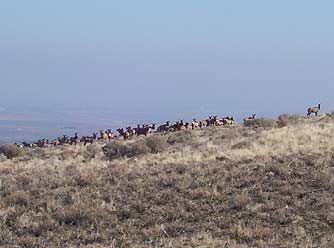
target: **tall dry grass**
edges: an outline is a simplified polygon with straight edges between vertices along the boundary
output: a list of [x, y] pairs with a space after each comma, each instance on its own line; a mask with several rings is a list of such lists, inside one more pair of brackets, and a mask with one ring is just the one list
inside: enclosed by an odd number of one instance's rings
[[[88, 146], [67, 146], [56, 148], [29, 150], [11, 159], [1, 156], [0, 161], [0, 246], [9, 247], [220, 247], [329, 247], [333, 244], [334, 210], [333, 190], [334, 178], [334, 123], [331, 115], [306, 119], [291, 117], [280, 118], [276, 127], [258, 125], [250, 127], [210, 128], [191, 132], [187, 131], [117, 142], [107, 145], [99, 143]], [[116, 156], [112, 155], [117, 144]]]

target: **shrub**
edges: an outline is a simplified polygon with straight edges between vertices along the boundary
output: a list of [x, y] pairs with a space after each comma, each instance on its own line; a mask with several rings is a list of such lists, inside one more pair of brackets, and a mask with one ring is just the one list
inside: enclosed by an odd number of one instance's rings
[[104, 146], [102, 150], [106, 157], [110, 160], [125, 157], [133, 157], [149, 153], [158, 153], [163, 151], [167, 148], [167, 143], [165, 137], [157, 136], [150, 136], [146, 138], [138, 140], [133, 143], [127, 145], [122, 143], [118, 141], [110, 143]]
[[127, 152], [126, 156], [130, 157], [137, 156], [143, 154], [151, 153], [151, 148], [147, 146], [147, 145], [145, 140], [139, 140], [134, 143], [128, 146]]
[[173, 145], [177, 143], [187, 144], [191, 144], [195, 142], [195, 137], [192, 131], [184, 131], [182, 132], [177, 132], [170, 134], [167, 140], [167, 142], [168, 144]]
[[301, 122], [301, 117], [294, 115], [283, 114], [278, 117], [278, 123], [279, 127], [284, 127], [290, 125], [295, 125]]
[[33, 148], [35, 149], [31, 149], [28, 153], [29, 157], [32, 159], [36, 158], [41, 159], [47, 159], [53, 156], [51, 155], [53, 154], [48, 153], [46, 149], [40, 148]]
[[72, 150], [67, 149], [69, 150], [63, 150], [59, 155], [59, 159], [62, 160], [66, 160], [75, 158], [75, 157], [79, 154]]
[[66, 208], [59, 208], [55, 210], [53, 217], [59, 224], [66, 225], [79, 226], [83, 226], [89, 224], [93, 221], [91, 217], [92, 211], [89, 211], [89, 207], [82, 204], [78, 204], [79, 206], [74, 205]]
[[146, 145], [150, 148], [152, 153], [158, 153], [163, 151], [166, 150], [167, 146], [166, 138], [162, 136], [150, 136], [145, 139]]
[[93, 144], [89, 145], [88, 145], [86, 149], [83, 154], [83, 155], [86, 160], [90, 160], [94, 158], [96, 158], [97, 155], [100, 151], [99, 147]]
[[102, 148], [103, 152], [109, 161], [110, 160], [111, 160], [124, 157], [130, 157], [137, 156], [143, 154], [145, 154], [151, 152], [151, 150], [146, 144], [145, 140], [139, 140], [134, 143], [126, 145], [121, 143], [122, 142], [113, 142], [106, 145]]
[[12, 193], [6, 197], [4, 202], [5, 202], [7, 206], [27, 206], [31, 201], [31, 197], [27, 192], [23, 191], [17, 191]]
[[233, 149], [244, 149], [249, 147], [250, 143], [249, 141], [242, 141], [240, 142], [235, 144], [230, 148]]
[[4, 154], [0, 154], [0, 162], [4, 162], [7, 158]]
[[278, 122], [277, 121], [273, 119], [260, 118], [258, 119], [244, 121], [244, 126], [249, 127], [276, 127], [278, 126]]
[[17, 157], [23, 154], [24, 152], [24, 150], [22, 148], [18, 147], [15, 145], [9, 144], [4, 145], [0, 146], [0, 154], [6, 155], [5, 156], [9, 159], [13, 159], [11, 158]]
[[106, 157], [110, 160], [119, 158], [125, 156], [127, 148], [127, 146], [119, 142], [113, 142], [108, 144], [103, 147], [102, 146], [102, 150]]

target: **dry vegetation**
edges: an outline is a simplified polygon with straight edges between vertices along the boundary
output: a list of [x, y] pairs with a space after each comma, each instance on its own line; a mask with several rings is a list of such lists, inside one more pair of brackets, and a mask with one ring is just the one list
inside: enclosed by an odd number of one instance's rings
[[180, 132], [128, 141], [115, 141], [107, 145], [95, 144], [88, 146], [65, 146], [61, 148], [35, 149], [16, 153], [8, 146], [5, 155], [0, 155], [0, 246], [7, 247], [331, 247], [334, 241], [334, 118], [329, 115], [307, 119], [299, 117], [283, 115], [277, 121], [259, 120], [249, 127], [209, 128], [205, 130]]

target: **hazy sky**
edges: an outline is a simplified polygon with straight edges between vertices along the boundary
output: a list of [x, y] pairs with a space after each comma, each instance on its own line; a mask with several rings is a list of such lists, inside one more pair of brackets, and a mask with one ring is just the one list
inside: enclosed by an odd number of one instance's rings
[[265, 114], [286, 112], [303, 113], [306, 107], [321, 102], [326, 111], [334, 110], [334, 14], [334, 1], [294, 0], [270, 1], [266, 0], [236, 1], [213, 0], [125, 1], [102, 0], [96, 1], [75, 0], [39, 1], [35, 0], [23, 1], [2, 1], [0, 8], [0, 106], [13, 105], [39, 105], [50, 107], [61, 104], [67, 106], [108, 106], [122, 111], [131, 107], [136, 110], [197, 109], [201, 111], [209, 109], [223, 113], [241, 113], [256, 112]]

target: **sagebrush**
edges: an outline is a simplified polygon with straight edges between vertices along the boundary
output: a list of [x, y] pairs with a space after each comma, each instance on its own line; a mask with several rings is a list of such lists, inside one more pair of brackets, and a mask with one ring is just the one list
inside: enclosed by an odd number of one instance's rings
[[276, 125], [260, 122], [255, 126], [245, 127], [213, 128], [191, 131], [183, 131], [162, 135], [142, 137], [126, 141], [113, 141], [109, 144], [97, 143], [87, 147], [81, 145], [41, 150], [31, 149], [10, 159], [1, 158], [0, 167], [0, 246], [7, 247], [331, 247], [334, 241], [334, 201], [333, 197], [334, 169], [334, 124], [330, 116], [320, 116], [307, 119], [291, 117], [281, 117]]

